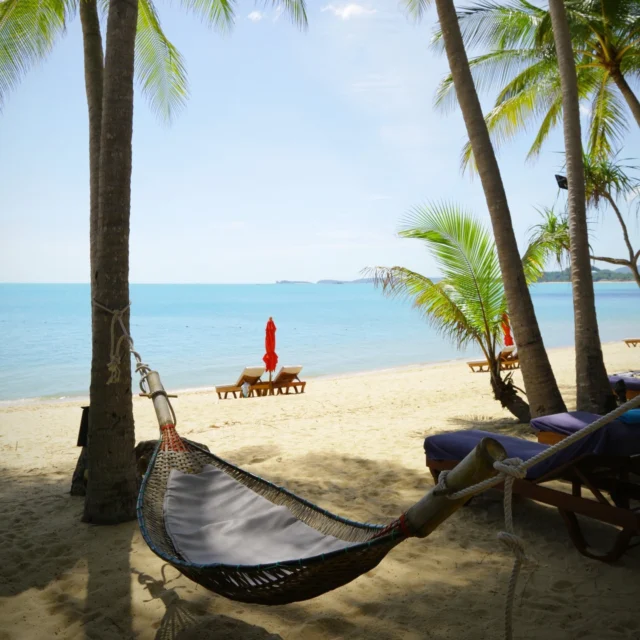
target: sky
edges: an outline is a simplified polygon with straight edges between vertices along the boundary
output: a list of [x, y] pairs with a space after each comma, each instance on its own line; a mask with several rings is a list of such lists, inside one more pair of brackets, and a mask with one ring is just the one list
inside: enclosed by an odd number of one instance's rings
[[[479, 179], [460, 172], [460, 151], [467, 137], [459, 111], [444, 113], [432, 106], [436, 87], [448, 70], [445, 57], [429, 47], [436, 15], [432, 8], [419, 25], [406, 17], [398, 0], [374, 0], [351, 3], [308, 0], [309, 30], [301, 33], [278, 7], [238, 1], [236, 26], [229, 34], [219, 35], [171, 2], [157, 1], [164, 31], [183, 54], [189, 75], [190, 97], [186, 108], [171, 126], [162, 123], [136, 91], [134, 118], [130, 268], [132, 283], [237, 283], [358, 278], [364, 267], [401, 265], [435, 277], [437, 266], [419, 241], [397, 238], [398, 225], [408, 209], [437, 200], [455, 203], [490, 223]], [[28, 72], [0, 114], [0, 282], [88, 282], [88, 133], [80, 25], [77, 17], [46, 60]], [[563, 165], [561, 130], [556, 132], [535, 164], [524, 160], [533, 133], [525, 133], [499, 150], [499, 160], [519, 244], [524, 249], [528, 230], [540, 217], [535, 208], [565, 201], [553, 178]], [[624, 257], [620, 230], [607, 213], [592, 225], [592, 244], [596, 253]], [[640, 136], [635, 129], [627, 136], [623, 159], [640, 147]], [[638, 222], [629, 227], [636, 244], [640, 238]], [[483, 96], [484, 107], [490, 106], [492, 96]]]

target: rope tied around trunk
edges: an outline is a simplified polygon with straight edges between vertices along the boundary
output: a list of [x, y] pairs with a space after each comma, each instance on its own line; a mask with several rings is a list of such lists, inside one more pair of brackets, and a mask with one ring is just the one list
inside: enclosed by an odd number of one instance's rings
[[[120, 381], [120, 367], [122, 359], [121, 353], [122, 345], [125, 341], [128, 342], [129, 352], [133, 354], [136, 360], [136, 364], [135, 371], [141, 375], [140, 386], [144, 392], [143, 384], [148, 374], [151, 370], [149, 366], [143, 362], [141, 356], [134, 348], [134, 343], [130, 334], [127, 330], [123, 319], [125, 314], [131, 308], [131, 301], [125, 308], [118, 310], [110, 309], [93, 298], [93, 304], [98, 308], [111, 315], [110, 336], [110, 359], [107, 366], [110, 374], [107, 384], [113, 384]], [[121, 334], [116, 340], [116, 331], [119, 324], [121, 330]]]
[[447, 496], [450, 500], [458, 500], [476, 495], [504, 482], [504, 496], [505, 530], [499, 533], [497, 538], [514, 553], [514, 563], [507, 591], [505, 610], [505, 640], [513, 640], [513, 605], [517, 580], [523, 564], [531, 561], [527, 558], [523, 540], [514, 533], [512, 507], [513, 485], [516, 479], [525, 479], [528, 470], [541, 462], [605, 426], [628, 411], [640, 406], [640, 394], [592, 423], [542, 451], [526, 461], [516, 458], [510, 458], [494, 462], [493, 467], [497, 471], [497, 475], [459, 491], [452, 491], [446, 484], [447, 471], [441, 471], [434, 493]]

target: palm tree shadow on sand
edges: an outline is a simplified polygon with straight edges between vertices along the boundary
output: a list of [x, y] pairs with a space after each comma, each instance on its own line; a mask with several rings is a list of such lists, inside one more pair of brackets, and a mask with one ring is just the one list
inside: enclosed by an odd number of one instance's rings
[[282, 640], [280, 635], [270, 633], [264, 629], [224, 615], [206, 613], [199, 604], [182, 599], [176, 590], [184, 587], [178, 585], [168, 588], [169, 584], [180, 578], [182, 574], [177, 574], [174, 578], [168, 579], [164, 572], [171, 565], [163, 564], [161, 572], [161, 579], [156, 579], [145, 573], [132, 568], [132, 572], [138, 576], [138, 582], [148, 591], [150, 598], [144, 602], [160, 599], [166, 608], [154, 640], [215, 640], [241, 638], [245, 640]]

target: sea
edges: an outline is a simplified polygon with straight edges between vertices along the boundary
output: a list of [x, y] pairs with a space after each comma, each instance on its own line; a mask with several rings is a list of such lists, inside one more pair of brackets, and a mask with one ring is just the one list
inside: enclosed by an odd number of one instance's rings
[[[280, 365], [302, 365], [305, 378], [368, 371], [479, 356], [477, 348], [460, 351], [439, 333], [406, 301], [387, 299], [370, 284], [168, 285], [132, 284], [131, 289], [131, 329], [135, 345], [146, 363], [160, 372], [166, 389], [181, 390], [233, 383], [244, 366], [262, 364], [266, 321], [272, 316], [277, 326], [277, 350]], [[87, 284], [0, 284], [0, 401], [4, 403], [40, 398], [59, 399], [88, 396], [90, 355], [90, 292]], [[635, 283], [596, 283], [595, 288], [601, 341], [605, 342], [640, 336], [640, 290]], [[532, 297], [545, 343], [549, 348], [573, 345], [573, 315], [570, 283], [545, 283], [532, 286]]]

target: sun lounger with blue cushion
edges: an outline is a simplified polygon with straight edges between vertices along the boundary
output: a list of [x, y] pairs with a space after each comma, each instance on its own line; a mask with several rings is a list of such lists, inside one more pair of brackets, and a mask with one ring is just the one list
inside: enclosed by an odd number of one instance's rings
[[[533, 419], [530, 424], [533, 430], [537, 432], [538, 442], [545, 444], [552, 445], [591, 424], [603, 416], [589, 412], [577, 411], [549, 415]], [[615, 425], [619, 421], [614, 421], [609, 425]]]
[[616, 393], [622, 384], [626, 395], [626, 400], [630, 400], [640, 394], [640, 370], [631, 371], [618, 373], [608, 376], [610, 385]]
[[[640, 515], [630, 508], [630, 500], [640, 500], [640, 485], [629, 479], [630, 474], [640, 474], [640, 428], [616, 421], [580, 440], [528, 470], [526, 479], [514, 481], [513, 492], [543, 503], [556, 507], [562, 515], [574, 545], [584, 555], [606, 561], [613, 561], [620, 557], [629, 546], [632, 538], [640, 534]], [[548, 448], [546, 444], [478, 430], [471, 430], [427, 436], [424, 444], [428, 466], [436, 482], [440, 471], [452, 469], [485, 437], [493, 438], [502, 444], [510, 458], [520, 458], [525, 461]], [[577, 515], [589, 517], [619, 528], [615, 543], [609, 551], [601, 554], [591, 548], [584, 537]], [[571, 483], [571, 493], [543, 484], [557, 479]], [[588, 489], [595, 499], [582, 496], [582, 488]], [[604, 496], [609, 492], [610, 498]]]

